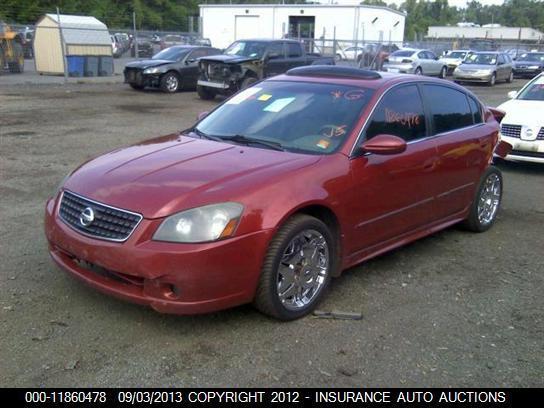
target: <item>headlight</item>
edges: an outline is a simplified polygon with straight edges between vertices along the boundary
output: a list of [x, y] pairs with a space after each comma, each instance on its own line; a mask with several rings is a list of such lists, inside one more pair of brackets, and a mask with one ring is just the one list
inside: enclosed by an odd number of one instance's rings
[[528, 69], [537, 69], [541, 68], [537, 65], [532, 65], [534, 66], [529, 66]]
[[165, 219], [161, 224], [153, 236], [153, 240], [173, 242], [192, 243], [214, 241], [232, 236], [235, 230], [243, 210], [242, 204], [231, 202], [217, 204], [209, 205], [188, 210], [175, 214]]
[[491, 71], [487, 70], [477, 70], [476, 73], [478, 75], [487, 75], [491, 74]]
[[154, 74], [162, 72], [160, 67], [154, 67], [152, 68], [148, 68], [143, 71], [144, 74]]

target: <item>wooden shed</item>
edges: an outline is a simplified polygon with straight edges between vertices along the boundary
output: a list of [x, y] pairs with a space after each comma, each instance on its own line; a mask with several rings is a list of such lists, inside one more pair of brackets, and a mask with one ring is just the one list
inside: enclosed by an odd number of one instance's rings
[[64, 41], [64, 52], [68, 60], [72, 57], [112, 57], [112, 47], [111, 38], [106, 25], [94, 17], [68, 15], [46, 14], [37, 21], [34, 40], [34, 48], [36, 69], [38, 73], [55, 75], [64, 73], [64, 63], [61, 37]]

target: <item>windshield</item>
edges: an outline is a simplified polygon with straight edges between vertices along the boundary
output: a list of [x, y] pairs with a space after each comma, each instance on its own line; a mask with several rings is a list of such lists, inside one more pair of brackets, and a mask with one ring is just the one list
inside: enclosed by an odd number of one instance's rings
[[400, 50], [392, 53], [391, 56], [408, 57], [415, 53], [411, 50]]
[[544, 101], [544, 76], [539, 76], [535, 81], [531, 83], [524, 89], [520, 93], [517, 98], [518, 99], [525, 100]]
[[267, 43], [263, 42], [255, 41], [237, 41], [232, 44], [226, 49], [224, 53], [228, 55], [245, 56], [245, 57], [260, 58], [262, 57], [266, 49]]
[[522, 54], [518, 59], [518, 60], [523, 61], [529, 61], [540, 62], [544, 62], [544, 53], [524, 53], [526, 54]]
[[454, 51], [446, 55], [446, 58], [462, 59], [465, 58], [466, 54], [466, 52], [462, 52]]
[[163, 50], [153, 56], [152, 59], [161, 60], [176, 61], [180, 60], [191, 50], [187, 48], [171, 47]]
[[353, 128], [362, 110], [368, 102], [373, 92], [372, 90], [342, 85], [270, 81], [261, 83], [238, 93], [202, 120], [195, 129], [199, 133], [211, 136], [229, 137], [237, 135], [278, 144], [285, 150], [312, 154], [332, 153], [340, 147]]
[[491, 65], [495, 65], [497, 61], [497, 54], [473, 54], [468, 56], [464, 62], [466, 64]]

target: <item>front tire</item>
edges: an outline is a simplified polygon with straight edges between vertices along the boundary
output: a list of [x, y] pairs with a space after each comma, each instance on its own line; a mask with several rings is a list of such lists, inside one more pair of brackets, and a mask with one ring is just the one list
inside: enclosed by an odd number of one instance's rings
[[414, 73], [416, 74], [414, 75], [423, 75], [423, 72], [421, 67], [417, 67]]
[[197, 86], [197, 93], [201, 100], [210, 100], [214, 99], [216, 95], [214, 91], [208, 89], [208, 88], [198, 85]]
[[447, 74], [447, 67], [443, 66], [439, 74], [439, 78], [441, 79], [445, 79]]
[[488, 83], [488, 87], [489, 86], [491, 87], [495, 85], [496, 81], [496, 73], [493, 73]]
[[179, 76], [174, 72], [168, 72], [164, 75], [163, 75], [160, 81], [160, 87], [163, 92], [168, 93], [177, 93], [181, 86], [181, 82]]
[[258, 79], [254, 77], [246, 77], [242, 82], [240, 86], [240, 90], [243, 90], [249, 87], [258, 81]]
[[495, 222], [502, 198], [503, 184], [502, 174], [499, 169], [494, 166], [490, 166], [483, 174], [474, 199], [471, 206], [469, 215], [462, 225], [467, 229], [474, 232], [483, 232], [488, 230]]
[[271, 242], [264, 260], [260, 278], [254, 301], [255, 307], [264, 314], [282, 320], [293, 320], [306, 315], [311, 312], [322, 298], [330, 280], [336, 254], [333, 237], [328, 227], [318, 219], [304, 214], [300, 214], [292, 217], [281, 227]]

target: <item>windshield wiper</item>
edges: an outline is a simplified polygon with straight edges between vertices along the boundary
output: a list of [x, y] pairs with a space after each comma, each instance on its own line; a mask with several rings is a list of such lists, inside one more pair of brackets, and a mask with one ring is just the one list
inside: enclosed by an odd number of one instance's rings
[[194, 128], [188, 129], [188, 132], [192, 132], [199, 136], [202, 139], [206, 139], [221, 142], [223, 142], [223, 139], [220, 137], [208, 134], [203, 132], [197, 128], [196, 127], [192, 127]]
[[254, 144], [263, 146], [273, 150], [281, 151], [285, 151], [281, 143], [277, 142], [269, 141], [261, 139], [247, 137], [243, 135], [237, 134], [230, 136], [222, 136], [221, 138], [222, 140], [231, 141], [238, 143], [249, 145], [250, 144]]

